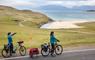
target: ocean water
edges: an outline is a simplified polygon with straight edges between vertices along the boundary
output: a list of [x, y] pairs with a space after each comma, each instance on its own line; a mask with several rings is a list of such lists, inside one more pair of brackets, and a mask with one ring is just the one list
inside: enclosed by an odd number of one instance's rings
[[56, 21], [61, 20], [75, 20], [73, 19], [82, 20], [95, 20], [95, 12], [91, 12], [81, 11], [72, 11], [74, 12], [70, 11], [53, 11], [55, 12], [51, 11], [44, 11], [43, 13], [54, 20], [58, 20]]

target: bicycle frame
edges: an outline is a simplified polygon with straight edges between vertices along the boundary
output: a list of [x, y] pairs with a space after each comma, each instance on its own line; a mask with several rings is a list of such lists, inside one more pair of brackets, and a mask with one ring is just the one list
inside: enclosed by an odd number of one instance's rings
[[17, 50], [19, 46], [20, 45], [16, 44], [13, 49], [14, 51], [18, 51]]
[[[48, 45], [49, 49], [52, 49], [51, 44], [49, 42]], [[57, 41], [54, 46], [56, 49], [57, 44], [58, 45]]]
[[15, 51], [21, 47], [22, 45], [23, 47], [23, 42], [21, 41], [22, 42], [17, 42], [17, 43], [14, 47], [14, 51]]

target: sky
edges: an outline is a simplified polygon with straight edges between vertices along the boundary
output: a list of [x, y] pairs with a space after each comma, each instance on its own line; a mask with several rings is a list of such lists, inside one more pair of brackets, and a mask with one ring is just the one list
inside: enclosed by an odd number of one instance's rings
[[0, 5], [12, 6], [13, 7], [20, 9], [33, 9], [37, 8], [41, 6], [50, 5], [60, 5], [66, 7], [71, 8], [75, 6], [82, 6], [86, 5], [91, 6], [95, 6], [95, 0], [0, 0]]

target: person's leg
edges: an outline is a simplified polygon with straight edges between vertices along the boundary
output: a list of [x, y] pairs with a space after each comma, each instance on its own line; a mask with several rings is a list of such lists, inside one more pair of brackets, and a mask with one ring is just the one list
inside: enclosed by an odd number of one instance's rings
[[13, 44], [13, 42], [11, 46], [12, 53], [14, 53], [16, 52], [12, 49], [14, 49]]
[[10, 49], [10, 56], [12, 56], [12, 42], [9, 47]]
[[55, 44], [51, 44], [52, 48], [51, 50], [51, 54], [55, 53], [54, 52], [54, 48], [55, 50], [54, 45]]

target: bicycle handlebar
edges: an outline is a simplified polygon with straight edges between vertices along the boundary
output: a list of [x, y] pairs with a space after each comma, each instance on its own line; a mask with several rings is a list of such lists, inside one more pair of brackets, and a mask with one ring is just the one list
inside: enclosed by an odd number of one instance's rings
[[16, 43], [20, 44], [25, 42], [24, 41], [19, 41]]
[[57, 42], [60, 42], [58, 39]]

